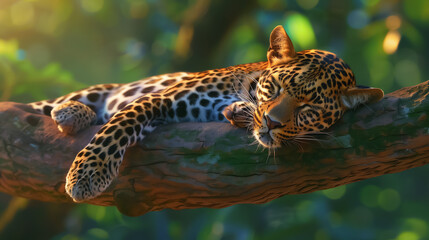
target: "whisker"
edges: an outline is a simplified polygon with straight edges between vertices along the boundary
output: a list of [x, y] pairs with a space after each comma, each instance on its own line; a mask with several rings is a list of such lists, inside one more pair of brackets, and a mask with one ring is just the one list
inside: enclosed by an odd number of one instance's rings
[[258, 151], [261, 146], [261, 145], [258, 141], [257, 149], [256, 147], [255, 153], [258, 152]]
[[304, 152], [304, 149], [301, 144], [297, 143], [299, 142], [292, 141], [292, 143], [293, 143], [298, 147], [301, 152]]
[[[236, 89], [235, 84], [231, 84], [233, 89], [240, 99], [244, 101], [249, 102], [256, 105], [256, 102], [252, 96], [250, 92], [243, 83], [229, 67], [226, 69], [229, 70], [232, 75], [237, 79], [238, 83], [242, 86], [240, 91]], [[246, 77], [251, 79], [254, 81], [257, 79], [252, 79], [252, 77], [250, 76], [246, 76]], [[251, 87], [253, 91], [253, 88], [249, 82], [249, 90]]]
[[273, 154], [274, 160], [274, 164], [277, 165], [276, 154], [276, 150], [277, 149], [273, 148]]
[[301, 136], [297, 137], [299, 136], [295, 137], [294, 136], [293, 140], [300, 141], [317, 141], [319, 142], [320, 140], [310, 136], [303, 137]]
[[292, 146], [290, 145], [292, 144], [288, 141], [282, 141], [282, 143], [286, 145], [288, 147]]
[[302, 143], [305, 143], [305, 140], [297, 139], [293, 139], [292, 142], [300, 143], [304, 144]]
[[246, 113], [253, 113], [253, 112], [245, 108], [242, 110]]
[[266, 160], [266, 164], [269, 164], [269, 158], [271, 154], [271, 148], [268, 148], [268, 154]]
[[248, 145], [255, 145], [260, 143], [256, 140], [253, 141], [253, 142]]
[[243, 91], [242, 91], [247, 100], [252, 103], [256, 103], [256, 102], [252, 96], [249, 90], [252, 88], [253, 91], [252, 85], [251, 87], [251, 84], [249, 84], [249, 89], [246, 89], [246, 88], [242, 82], [239, 83], [243, 86], [242, 87]]
[[375, 113], [375, 111], [371, 108], [367, 105], [369, 104], [363, 103], [361, 104], [364, 105], [367, 109], [371, 111], [371, 113]]
[[325, 131], [323, 132], [308, 132], [301, 134], [304, 135], [320, 135], [324, 136], [322, 135], [328, 136], [332, 138], [336, 138], [335, 137], [332, 132]]
[[[251, 75], [248, 75], [247, 78], [249, 78], [252, 82], [249, 83], [249, 89], [248, 91], [253, 98], [251, 99], [254, 99], [255, 104], [257, 104], [256, 97], [257, 87], [259, 83], [259, 79], [257, 79]], [[255, 89], [252, 85], [252, 83], [255, 83]], [[253, 96], [252, 94], [253, 91]]]
[[304, 135], [299, 135], [301, 136], [297, 136], [293, 138], [293, 140], [302, 144], [303, 144], [307, 142], [316, 142], [321, 145], [322, 145], [323, 141], [312, 136]]

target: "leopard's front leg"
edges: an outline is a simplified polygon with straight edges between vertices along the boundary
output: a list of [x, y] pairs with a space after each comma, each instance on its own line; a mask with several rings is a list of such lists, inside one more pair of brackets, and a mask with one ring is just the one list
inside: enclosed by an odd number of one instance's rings
[[225, 108], [222, 112], [222, 113], [229, 122], [233, 125], [240, 128], [252, 128], [253, 122], [253, 115], [256, 108], [256, 107], [253, 103], [245, 101], [238, 101], [231, 104]]
[[93, 198], [101, 194], [111, 183], [118, 173], [119, 167], [122, 161], [126, 148], [143, 139], [147, 134], [155, 129], [155, 124], [156, 120], [164, 119], [172, 106], [172, 101], [167, 98], [163, 99], [158, 97], [156, 98], [149, 94], [132, 102], [119, 112], [114, 115], [96, 134], [88, 145], [78, 153], [66, 177], [66, 192], [71, 196], [74, 201], [79, 202]]

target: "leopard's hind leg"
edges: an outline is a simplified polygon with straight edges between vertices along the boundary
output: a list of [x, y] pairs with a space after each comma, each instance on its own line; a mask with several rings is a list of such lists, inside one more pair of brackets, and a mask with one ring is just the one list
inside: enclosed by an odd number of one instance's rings
[[103, 124], [109, 119], [110, 115], [105, 112], [106, 99], [119, 88], [122, 84], [101, 84], [92, 86], [82, 90], [71, 93], [56, 99], [46, 100], [37, 102], [29, 103], [31, 107], [40, 113], [52, 117], [56, 124], [57, 124], [60, 131], [70, 135], [74, 134], [81, 130], [86, 128], [92, 124]]

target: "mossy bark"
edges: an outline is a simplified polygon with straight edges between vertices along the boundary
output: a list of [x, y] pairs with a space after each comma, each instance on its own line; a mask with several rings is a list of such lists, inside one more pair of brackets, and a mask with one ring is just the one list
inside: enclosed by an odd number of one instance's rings
[[[271, 153], [254, 145], [249, 133], [225, 123], [187, 123], [173, 124], [160, 127], [137, 146], [128, 149], [118, 177], [105, 193], [87, 203], [105, 206], [115, 205], [124, 214], [135, 216], [165, 208], [180, 209], [205, 207], [220, 208], [242, 203], [264, 203], [287, 194], [298, 194], [312, 192], [424, 165], [429, 162], [429, 81], [415, 86], [401, 89], [388, 95], [380, 102], [348, 112], [327, 134], [301, 144], [288, 146]], [[0, 191], [13, 195], [44, 201], [57, 202], [72, 202], [64, 190], [65, 176], [77, 152], [86, 145], [100, 126], [95, 126], [72, 137], [61, 134], [49, 117], [36, 114], [25, 104], [2, 102], [0, 106]]]

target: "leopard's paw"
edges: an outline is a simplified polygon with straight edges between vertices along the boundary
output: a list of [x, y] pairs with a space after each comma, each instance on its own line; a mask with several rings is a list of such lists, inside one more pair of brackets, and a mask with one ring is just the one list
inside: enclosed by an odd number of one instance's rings
[[222, 113], [229, 122], [233, 125], [237, 127], [242, 128], [248, 127], [252, 125], [254, 108], [251, 103], [243, 101], [238, 101], [240, 102], [235, 102], [225, 108]]
[[112, 163], [111, 159], [104, 153], [96, 154], [90, 150], [87, 147], [80, 152], [76, 157], [67, 175], [65, 188], [68, 195], [76, 202], [82, 202], [96, 197], [102, 193], [110, 184], [117, 174], [117, 168], [112, 167], [118, 165]]
[[59, 130], [67, 134], [72, 135], [83, 129], [88, 127], [91, 123], [95, 122], [96, 118], [96, 113], [90, 108], [84, 104], [77, 101], [69, 101], [59, 105], [53, 108], [51, 112], [51, 116], [57, 125]]

